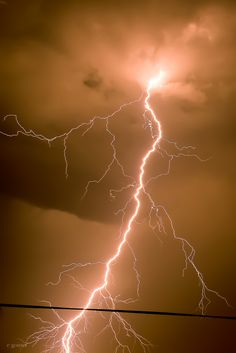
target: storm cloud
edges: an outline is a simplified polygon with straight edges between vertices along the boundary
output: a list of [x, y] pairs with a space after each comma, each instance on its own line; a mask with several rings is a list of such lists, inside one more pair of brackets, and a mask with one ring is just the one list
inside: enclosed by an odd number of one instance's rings
[[[235, 62], [236, 52], [236, 14], [234, 1], [98, 1], [82, 1], [10, 0], [0, 2], [0, 131], [13, 135], [19, 129], [14, 118], [15, 115], [24, 128], [50, 138], [62, 134], [94, 117], [104, 117], [118, 109], [122, 104], [138, 100], [145, 89], [148, 80], [162, 69], [166, 71], [166, 83], [161, 91], [153, 95], [151, 102], [161, 121], [165, 140], [174, 141], [182, 146], [193, 146], [203, 162], [196, 158], [178, 158], [173, 162], [170, 176], [157, 179], [149, 188], [159, 203], [166, 206], [174, 220], [178, 234], [187, 234], [199, 254], [197, 259], [214, 288], [219, 288], [234, 305], [235, 290], [232, 280], [234, 275], [235, 233], [233, 209], [235, 202], [235, 110], [236, 76]], [[16, 283], [18, 298], [23, 301], [34, 301], [50, 296], [62, 303], [77, 305], [76, 291], [65, 297], [63, 288], [58, 295], [48, 289], [40, 291], [49, 274], [53, 277], [61, 264], [91, 257], [95, 262], [105, 258], [119, 232], [122, 213], [116, 212], [123, 207], [132, 190], [111, 197], [110, 190], [121, 188], [131, 181], [123, 176], [118, 166], [114, 166], [101, 183], [91, 183], [86, 197], [82, 198], [88, 181], [100, 179], [112, 158], [111, 136], [106, 132], [104, 120], [98, 119], [91, 130], [83, 136], [85, 129], [73, 130], [67, 140], [68, 179], [65, 174], [64, 141], [62, 136], [51, 143], [20, 134], [16, 137], [0, 136], [0, 183], [4, 254], [1, 259], [6, 270], [2, 275], [6, 284], [2, 301], [15, 300], [14, 282]], [[143, 228], [138, 235], [139, 244], [132, 244], [140, 259], [144, 282], [143, 306], [191, 310], [198, 297], [197, 290], [190, 276], [182, 283], [181, 269], [185, 265], [182, 257], [171, 250], [168, 237], [161, 239], [158, 250], [160, 266], [156, 265], [156, 248], [151, 241], [144, 244], [148, 230]], [[150, 138], [143, 126], [143, 100], [139, 101], [121, 110], [109, 124], [115, 136], [118, 157], [128, 175], [136, 178], [140, 160]], [[183, 333], [189, 330], [187, 323], [182, 325], [178, 332], [183, 339], [176, 338], [176, 347], [164, 345], [177, 326], [157, 325], [164, 338], [160, 340], [164, 353], [189, 351], [198, 353], [203, 347], [204, 338], [209, 351], [234, 353], [230, 339], [233, 329], [207, 325], [207, 331], [195, 324], [200, 336], [191, 333], [187, 339]], [[167, 168], [160, 155], [156, 154], [147, 172], [150, 177]], [[231, 310], [216, 302], [211, 310], [226, 313]], [[146, 326], [151, 337], [156, 337], [155, 325], [150, 323]], [[222, 338], [207, 341], [206, 331], [215, 336], [215, 329]], [[176, 295], [173, 299], [173, 286], [177, 278], [181, 278], [176, 287]], [[20, 283], [25, 274], [25, 289]], [[151, 279], [155, 267], [156, 281]], [[127, 282], [127, 291], [132, 286]], [[73, 246], [68, 246], [68, 238]]]

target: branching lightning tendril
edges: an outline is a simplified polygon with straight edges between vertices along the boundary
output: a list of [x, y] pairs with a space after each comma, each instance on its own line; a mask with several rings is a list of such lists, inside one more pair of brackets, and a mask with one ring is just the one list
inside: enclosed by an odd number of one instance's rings
[[[56, 140], [63, 139], [64, 148], [65, 174], [68, 178], [67, 141], [71, 133], [82, 129], [83, 136], [92, 128], [97, 120], [104, 120], [106, 131], [111, 139], [112, 158], [99, 179], [90, 180], [85, 187], [82, 199], [86, 196], [91, 184], [98, 183], [105, 178], [115, 164], [118, 166], [123, 176], [130, 180], [127, 185], [118, 189], [110, 189], [110, 197], [115, 198], [117, 194], [129, 189], [134, 189], [133, 194], [122, 209], [116, 211], [123, 214], [124, 231], [121, 231], [119, 242], [113, 254], [105, 261], [93, 263], [89, 262], [85, 264], [77, 263], [65, 265], [56, 282], [49, 282], [48, 285], [58, 285], [62, 280], [67, 275], [80, 290], [85, 290], [88, 294], [88, 298], [83, 310], [69, 321], [63, 319], [54, 311], [56, 316], [60, 323], [57, 325], [43, 320], [39, 317], [33, 317], [41, 322], [42, 326], [40, 331], [33, 333], [27, 340], [27, 344], [35, 344], [43, 340], [47, 342], [45, 351], [50, 351], [55, 348], [59, 349], [64, 353], [73, 353], [75, 345], [80, 352], [87, 352], [80, 334], [87, 331], [87, 309], [93, 304], [114, 308], [117, 303], [130, 303], [136, 299], [131, 298], [121, 300], [119, 295], [113, 297], [109, 290], [109, 283], [112, 267], [118, 259], [125, 245], [129, 249], [133, 260], [133, 269], [137, 282], [137, 297], [139, 296], [140, 282], [140, 275], [137, 269], [137, 260], [134, 252], [128, 241], [129, 236], [137, 219], [141, 204], [141, 194], [146, 197], [150, 205], [149, 218], [149, 226], [155, 234], [157, 229], [161, 232], [166, 232], [166, 223], [171, 232], [172, 238], [180, 243], [184, 254], [185, 264], [183, 276], [189, 265], [194, 271], [200, 284], [201, 290], [199, 308], [203, 314], [210, 303], [210, 294], [214, 294], [228, 304], [227, 300], [216, 291], [212, 290], [206, 285], [203, 275], [198, 268], [194, 260], [195, 256], [195, 251], [192, 245], [184, 238], [177, 235], [171, 218], [164, 206], [154, 201], [148, 189], [149, 184], [158, 178], [169, 174], [173, 159], [183, 156], [189, 156], [201, 159], [195, 154], [193, 146], [182, 147], [171, 141], [165, 140], [168, 144], [173, 145], [176, 151], [174, 154], [161, 147], [162, 129], [156, 114], [150, 104], [150, 97], [153, 89], [162, 85], [163, 72], [149, 81], [146, 90], [144, 98], [144, 109], [145, 128], [150, 128], [151, 138], [151, 143], [141, 160], [137, 179], [128, 175], [118, 158], [115, 145], [116, 137], [109, 127], [109, 120], [128, 106], [141, 101], [144, 95], [132, 102], [122, 105], [110, 115], [103, 117], [94, 117], [86, 123], [82, 123], [65, 133], [49, 138], [30, 130], [26, 130], [15, 115], [6, 115], [4, 120], [10, 117], [14, 118], [19, 129], [16, 133], [11, 134], [0, 131], [3, 135], [10, 137], [16, 137], [21, 134], [45, 141], [50, 145]], [[150, 349], [151, 343], [135, 331], [127, 321], [118, 313], [111, 313], [107, 323], [98, 335], [102, 334], [105, 330], [110, 329], [116, 344], [116, 352], [131, 352], [131, 348], [122, 337], [122, 333], [133, 338], [134, 342], [139, 344], [145, 353]], [[104, 266], [104, 273], [100, 284], [92, 290], [85, 288], [74, 276], [70, 275], [71, 271], [90, 266]], [[167, 170], [162, 173], [145, 180], [145, 174], [146, 166], [152, 154], [157, 151], [162, 156], [168, 159]], [[126, 222], [124, 218], [129, 208], [130, 216]]]

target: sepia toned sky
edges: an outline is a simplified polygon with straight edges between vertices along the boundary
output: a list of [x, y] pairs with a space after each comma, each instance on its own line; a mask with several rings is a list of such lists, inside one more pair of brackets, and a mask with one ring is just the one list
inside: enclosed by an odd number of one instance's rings
[[[208, 314], [235, 315], [236, 298], [235, 277], [235, 163], [236, 25], [236, 9], [233, 1], [106, 1], [52, 0], [12, 1], [0, 1], [0, 132], [15, 134], [19, 128], [12, 116], [4, 120], [5, 115], [15, 115], [24, 128], [50, 138], [63, 133], [95, 116], [105, 116], [117, 110], [122, 104], [138, 100], [145, 89], [148, 80], [162, 69], [166, 72], [166, 82], [162, 89], [152, 94], [151, 103], [161, 122], [166, 143], [172, 140], [182, 146], [196, 146], [194, 152], [201, 158], [183, 157], [174, 159], [170, 174], [152, 182], [149, 190], [157, 202], [165, 206], [172, 218], [177, 233], [184, 237], [195, 247], [197, 264], [208, 286], [227, 298], [231, 308], [212, 294]], [[121, 188], [127, 184], [118, 167], [114, 167], [101, 183], [91, 185], [85, 198], [81, 199], [88, 181], [100, 178], [112, 157], [111, 137], [106, 133], [104, 121], [98, 121], [86, 135], [77, 130], [72, 132], [67, 141], [68, 179], [66, 178], [63, 139], [58, 139], [49, 146], [47, 142], [27, 136], [7, 137], [0, 133], [1, 253], [1, 302], [38, 304], [40, 300], [47, 300], [56, 305], [71, 306], [83, 306], [87, 297], [66, 278], [57, 287], [45, 285], [51, 281], [56, 281], [64, 263], [105, 261], [113, 251], [119, 235], [121, 216], [115, 212], [123, 207], [131, 195], [129, 189], [111, 198], [108, 190]], [[140, 299], [131, 305], [132, 309], [196, 312], [201, 294], [196, 274], [189, 268], [183, 277], [184, 255], [179, 244], [168, 234], [153, 235], [147, 224], [147, 210], [145, 206], [129, 239], [137, 258], [137, 264], [141, 277]], [[150, 352], [171, 353], [190, 352], [218, 353], [235, 351], [235, 323], [202, 319], [126, 317], [139, 332], [155, 344]], [[143, 126], [143, 99], [120, 111], [110, 125], [116, 136], [117, 153], [127, 173], [136, 179], [141, 158], [151, 139]], [[28, 316], [26, 311], [0, 310], [0, 319], [4, 334], [0, 344], [0, 352], [42, 352], [44, 346], [40, 343], [34, 347], [12, 347], [17, 342], [39, 328], [39, 323]], [[117, 291], [124, 297], [135, 296], [135, 282], [129, 250], [125, 249], [114, 271]], [[94, 267], [78, 274], [85, 288], [92, 288], [100, 279], [101, 269]], [[168, 165], [158, 152], [148, 167], [148, 177], [165, 173]], [[88, 353], [114, 353], [115, 349], [106, 333], [95, 347], [89, 344]], [[98, 314], [90, 314], [92, 323], [90, 335], [95, 335]], [[70, 318], [73, 313], [67, 313], [64, 318]]]

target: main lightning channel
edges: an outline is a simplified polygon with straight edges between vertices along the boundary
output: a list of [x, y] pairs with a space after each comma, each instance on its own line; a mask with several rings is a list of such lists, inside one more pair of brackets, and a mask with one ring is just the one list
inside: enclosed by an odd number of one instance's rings
[[144, 180], [145, 167], [148, 160], [152, 153], [154, 152], [162, 137], [162, 132], [161, 125], [154, 111], [149, 104], [149, 100], [151, 95], [151, 91], [155, 86], [159, 85], [162, 77], [162, 71], [159, 76], [155, 77], [148, 82], [144, 104], [145, 110], [151, 115], [153, 122], [156, 126], [158, 132], [151, 146], [148, 150], [143, 157], [139, 170], [138, 184], [133, 195], [133, 199], [135, 200], [135, 206], [133, 212], [128, 221], [127, 226], [123, 234], [121, 242], [120, 242], [114, 255], [108, 260], [106, 264], [106, 268], [103, 281], [100, 286], [96, 287], [92, 292], [84, 308], [81, 313], [68, 322], [66, 330], [62, 338], [62, 342], [63, 348], [65, 353], [71, 353], [72, 339], [74, 330], [73, 325], [80, 321], [84, 315], [86, 311], [92, 303], [97, 293], [100, 292], [107, 287], [108, 283], [111, 265], [114, 263], [119, 256], [127, 240], [127, 238], [132, 229], [132, 226], [138, 214], [140, 207], [141, 202], [139, 197], [142, 189], [144, 188]]

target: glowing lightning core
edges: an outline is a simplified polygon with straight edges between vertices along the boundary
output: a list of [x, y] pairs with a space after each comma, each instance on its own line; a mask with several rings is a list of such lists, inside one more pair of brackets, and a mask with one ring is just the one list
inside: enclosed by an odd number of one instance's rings
[[108, 260], [106, 264], [106, 268], [103, 281], [101, 285], [95, 288], [92, 292], [85, 306], [83, 311], [81, 311], [79, 315], [75, 316], [72, 320], [68, 322], [68, 326], [62, 339], [62, 342], [65, 353], [71, 353], [71, 341], [73, 333], [73, 325], [81, 319], [85, 313], [86, 309], [88, 309], [93, 301], [96, 294], [106, 288], [108, 281], [111, 266], [119, 256], [123, 247], [132, 228], [133, 223], [137, 216], [140, 208], [140, 198], [139, 200], [140, 193], [144, 186], [143, 180], [145, 169], [146, 164], [150, 156], [155, 150], [162, 137], [162, 132], [160, 123], [155, 114], [149, 103], [150, 94], [153, 87], [161, 83], [162, 75], [160, 72], [160, 75], [149, 81], [146, 92], [145, 103], [145, 109], [150, 113], [154, 123], [157, 127], [158, 133], [152, 144], [150, 148], [143, 157], [139, 170], [140, 171], [138, 181], [139, 179], [133, 198], [135, 201], [135, 206], [132, 214], [128, 221], [127, 226], [123, 234], [122, 240], [119, 244], [117, 249], [114, 255]]

